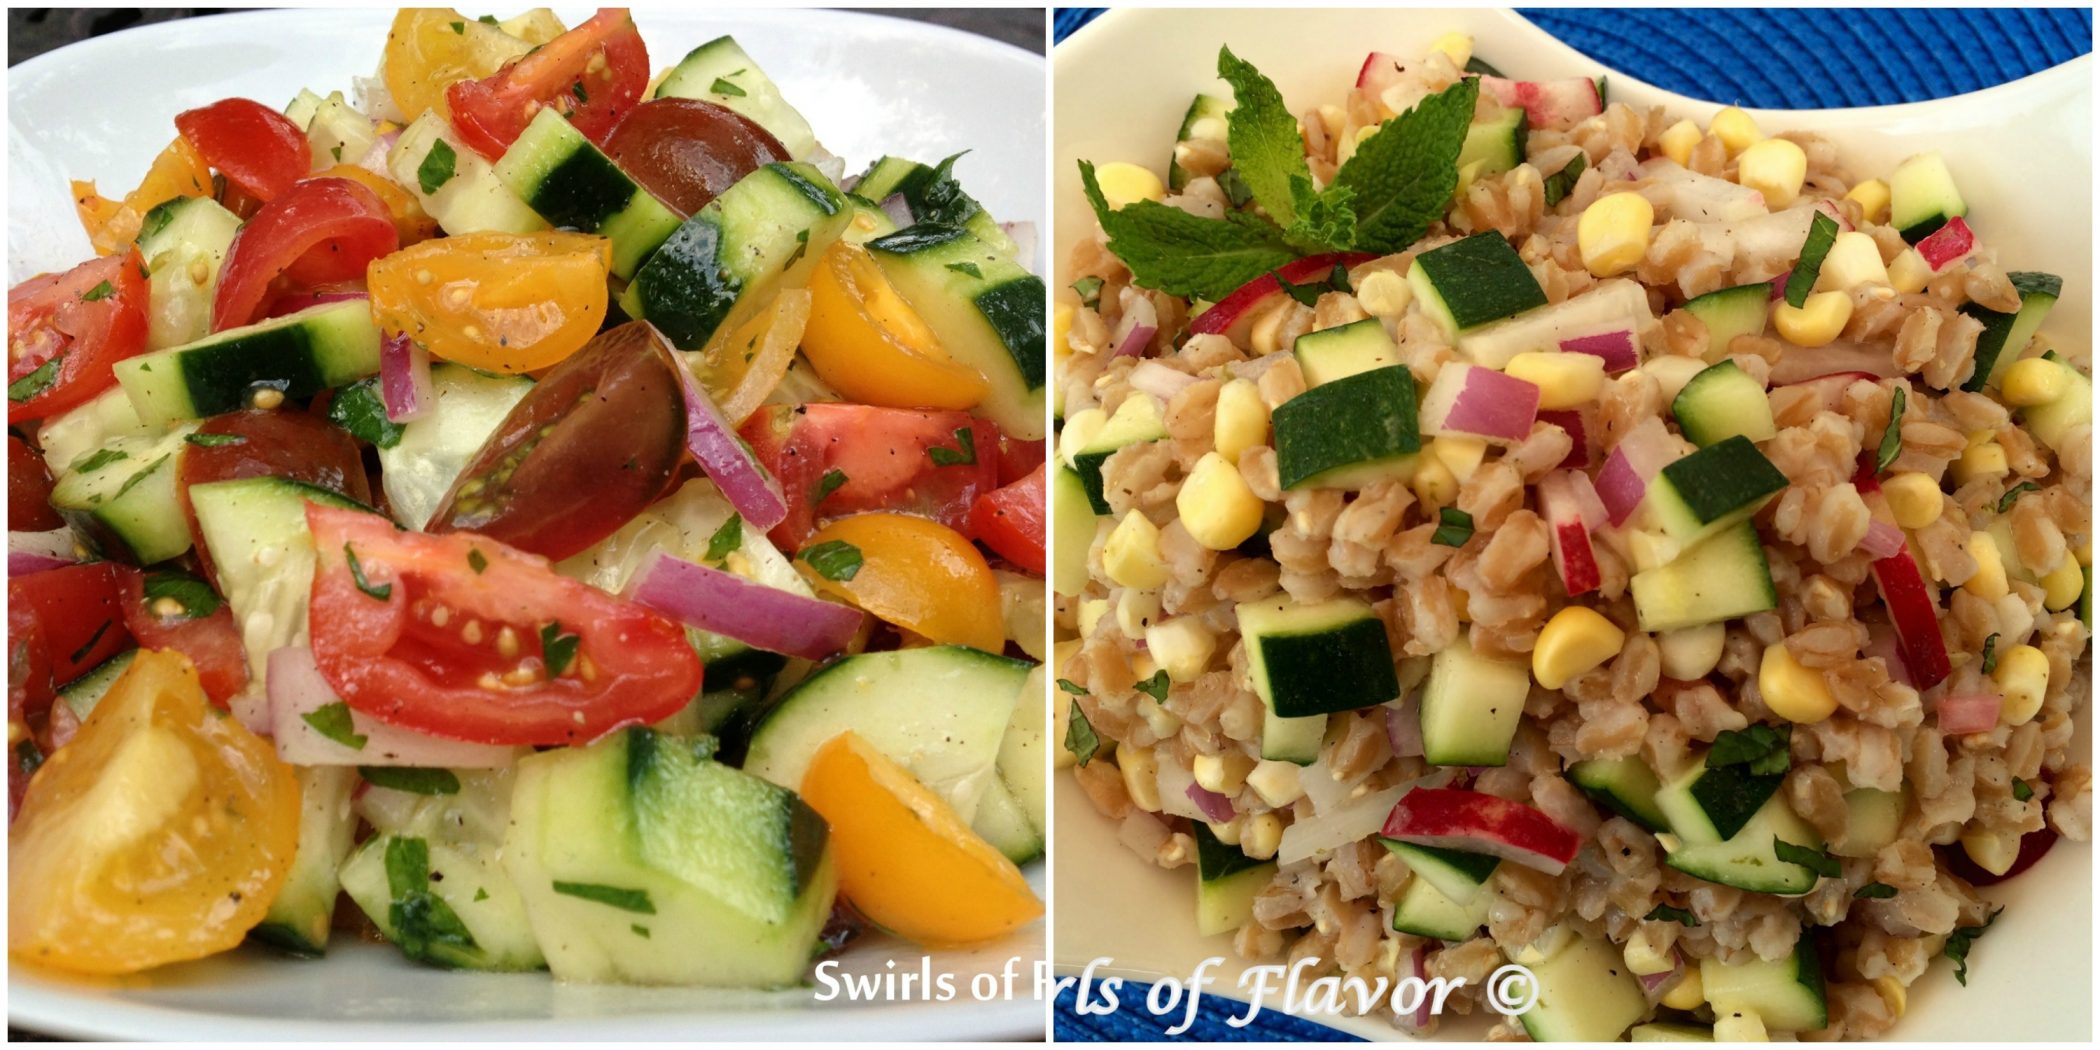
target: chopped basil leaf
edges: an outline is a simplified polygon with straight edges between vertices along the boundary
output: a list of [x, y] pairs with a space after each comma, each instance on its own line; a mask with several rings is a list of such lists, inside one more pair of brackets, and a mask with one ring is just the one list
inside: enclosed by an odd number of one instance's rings
[[112, 463], [121, 461], [129, 458], [129, 454], [123, 450], [112, 448], [103, 448], [92, 453], [71, 465], [69, 471], [73, 473], [84, 473], [97, 470]]
[[963, 426], [953, 432], [958, 442], [959, 450], [938, 446], [928, 448], [929, 459], [937, 466], [966, 465], [974, 465], [977, 461], [974, 443], [973, 426]]
[[104, 620], [83, 645], [73, 652], [70, 657], [70, 662], [77, 664], [82, 663], [94, 649], [112, 624], [112, 620]]
[[863, 557], [859, 548], [843, 540], [830, 540], [805, 549], [797, 556], [826, 579], [834, 581], [851, 581], [862, 567]]
[[1272, 272], [1273, 277], [1284, 292], [1303, 305], [1313, 308], [1322, 294], [1331, 291], [1346, 293], [1351, 291], [1346, 267], [1338, 262], [1323, 279], [1302, 284], [1294, 284], [1284, 278], [1280, 269]]
[[1817, 281], [1823, 264], [1839, 230], [1836, 220], [1828, 214], [1819, 211], [1814, 215], [1796, 264], [1783, 288], [1783, 299], [1790, 307], [1801, 309]]
[[1071, 753], [1076, 756], [1078, 765], [1085, 766], [1094, 758], [1100, 748], [1100, 740], [1081, 706], [1075, 702], [1071, 704], [1064, 746]]
[[1996, 667], [1997, 657], [1995, 648], [2000, 635], [1995, 632], [1986, 637], [1981, 656], [1981, 672], [1985, 675], [1991, 675]]
[[951, 271], [961, 273], [973, 278], [982, 279], [982, 272], [976, 264], [966, 261], [948, 264], [945, 268]]
[[558, 677], [569, 667], [576, 657], [581, 641], [579, 634], [563, 632], [559, 621], [553, 621], [539, 629], [547, 675], [550, 679]]
[[102, 300], [113, 294], [114, 290], [110, 281], [104, 280], [79, 297], [82, 301], [91, 302]]
[[488, 563], [487, 559], [478, 548], [470, 548], [467, 558], [470, 568], [477, 574], [481, 574], [486, 570]]
[[743, 540], [743, 522], [740, 513], [733, 512], [730, 516], [711, 536], [705, 556], [705, 560], [718, 563], [724, 561], [728, 555], [741, 547]]
[[9, 400], [14, 403], [21, 403], [29, 401], [41, 394], [54, 383], [57, 375], [59, 359], [53, 358], [26, 375], [11, 382], [8, 388]]
[[1805, 866], [1822, 877], [1838, 877], [1842, 874], [1839, 861], [1824, 851], [1797, 845], [1775, 837], [1774, 842], [1775, 855], [1780, 861]]
[[1901, 452], [1900, 424], [1906, 407], [1907, 396], [1903, 387], [1897, 387], [1893, 395], [1889, 422], [1880, 440], [1876, 458], [1876, 472], [1885, 471]]
[[1470, 514], [1454, 507], [1447, 507], [1440, 510], [1440, 524], [1431, 537], [1431, 543], [1452, 547], [1462, 547], [1474, 535], [1474, 523]]
[[381, 449], [390, 449], [398, 445], [405, 427], [388, 419], [376, 376], [369, 377], [339, 389], [329, 406], [328, 419], [355, 437]]
[[430, 889], [431, 878], [427, 843], [419, 837], [391, 837], [386, 844], [385, 863], [391, 900], [387, 917], [398, 946], [408, 957], [447, 966], [472, 964], [477, 946], [471, 933], [446, 901]]
[[418, 183], [424, 194], [433, 194], [454, 177], [457, 155], [451, 146], [442, 139], [436, 139], [418, 167], [417, 172]]
[[1896, 896], [1898, 892], [1896, 888], [1888, 884], [1876, 881], [1865, 884], [1855, 890], [1852, 896], [1856, 899], [1887, 899]]
[[821, 477], [818, 485], [812, 494], [810, 502], [813, 507], [817, 505], [849, 480], [849, 476], [842, 470], [835, 468], [829, 470]]
[[247, 440], [244, 436], [229, 434], [205, 433], [200, 432], [187, 435], [184, 440], [190, 444], [202, 447], [221, 447], [245, 444]]
[[553, 892], [603, 904], [626, 911], [642, 914], [655, 914], [656, 910], [646, 890], [629, 889], [598, 884], [558, 881], [552, 883]]
[[719, 96], [732, 97], [745, 97], [748, 92], [724, 77], [718, 77], [710, 87], [710, 92]]
[[1059, 688], [1069, 694], [1077, 696], [1089, 695], [1085, 688], [1068, 679], [1060, 678], [1055, 681]]
[[1974, 941], [1986, 931], [2003, 911], [2002, 907], [1990, 913], [1983, 925], [1972, 927], [1958, 927], [1949, 934], [1943, 953], [1949, 959], [1956, 963], [1955, 975], [1959, 983], [1966, 986], [1968, 956]]
[[410, 793], [433, 796], [458, 794], [462, 784], [451, 770], [432, 768], [388, 767], [359, 766], [359, 773], [365, 781], [375, 786]]
[[182, 607], [177, 616], [184, 619], [195, 619], [209, 616], [216, 612], [222, 604], [220, 598], [204, 580], [180, 571], [164, 570], [147, 573], [143, 578], [143, 598], [148, 610], [160, 615], [155, 607], [161, 599], [170, 599]]
[[582, 81], [579, 80], [572, 84], [572, 92], [580, 104], [587, 104], [589, 100], [587, 89]]
[[800, 260], [806, 252], [810, 232], [807, 227], [797, 232], [797, 247], [783, 265], [783, 268], [790, 267]]
[[339, 700], [301, 715], [301, 719], [326, 738], [353, 750], [362, 750], [366, 745], [368, 738], [355, 732], [351, 712], [346, 703]]
[[1587, 166], [1586, 154], [1578, 152], [1559, 171], [1545, 179], [1543, 183], [1543, 199], [1547, 207], [1557, 206], [1571, 191]]
[[2024, 493], [2030, 491], [2040, 491], [2040, 485], [2030, 480], [2023, 481], [2009, 489], [2000, 499], [1997, 505], [1997, 513], [2004, 514], [2010, 511]]
[[1098, 308], [1100, 293], [1105, 284], [1104, 278], [1096, 276], [1088, 276], [1073, 282], [1071, 287], [1080, 297], [1082, 305], [1091, 308]]
[[2031, 800], [2034, 794], [2033, 788], [2023, 778], [2013, 778], [2011, 785], [2011, 792], [2016, 801], [2025, 802]]
[[392, 583], [374, 585], [366, 578], [361, 564], [350, 543], [346, 542], [343, 549], [349, 570], [358, 589], [368, 596], [380, 601], [388, 601], [392, 592]]
[[456, 21], [449, 23], [450, 27], [457, 35], [464, 35], [464, 23]]
[[1743, 730], [1723, 730], [1715, 739], [1706, 759], [1709, 768], [1748, 764], [1753, 775], [1781, 775], [1790, 768], [1790, 745], [1791, 726], [1774, 727], [1760, 722]]
[[630, 924], [631, 931], [637, 935], [646, 939], [650, 938], [651, 934], [648, 928], [640, 924]]
[[1643, 917], [1647, 921], [1674, 921], [1686, 927], [1698, 927], [1700, 922], [1695, 914], [1688, 910], [1663, 904], [1659, 904]]
[[1170, 686], [1169, 676], [1165, 670], [1161, 669], [1145, 680], [1136, 683], [1135, 688], [1139, 691], [1150, 696], [1157, 702], [1163, 703], [1167, 696]]

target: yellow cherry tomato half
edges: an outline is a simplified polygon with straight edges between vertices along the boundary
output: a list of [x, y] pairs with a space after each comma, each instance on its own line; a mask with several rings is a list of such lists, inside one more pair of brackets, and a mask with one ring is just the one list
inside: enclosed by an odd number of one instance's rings
[[967, 409], [979, 403], [989, 389], [981, 374], [951, 358], [928, 326], [888, 282], [879, 267], [863, 248], [840, 242], [829, 248], [810, 278], [811, 310], [801, 349], [821, 377], [850, 401], [899, 408]]
[[291, 768], [277, 759], [274, 747], [210, 705], [190, 660], [174, 651], [141, 650], [69, 742], [55, 751], [34, 775], [9, 835], [9, 953], [18, 960], [89, 975], [129, 973], [232, 949], [264, 918], [292, 863], [298, 841], [300, 790]]
[[526, 54], [538, 41], [526, 40], [452, 9], [434, 8], [402, 8], [391, 26], [383, 54], [381, 76], [398, 108], [411, 121], [429, 109], [451, 118], [445, 90], [455, 81], [490, 77], [507, 63]]
[[825, 818], [838, 867], [841, 893], [875, 925], [925, 945], [958, 945], [1000, 937], [1040, 916], [1044, 909], [1016, 865], [970, 829], [946, 802], [853, 732], [847, 731], [826, 742], [816, 753], [801, 785], [801, 796]]
[[767, 307], [726, 335], [712, 339], [703, 350], [682, 355], [728, 421], [737, 426], [757, 410], [781, 383], [793, 363], [809, 317], [811, 294], [805, 289], [783, 289]]
[[367, 277], [375, 319], [387, 333], [406, 333], [436, 357], [488, 371], [519, 374], [549, 367], [577, 351], [596, 334], [608, 310], [607, 276], [611, 262], [610, 241], [600, 236], [565, 232], [509, 233], [483, 232], [425, 241], [372, 262]]
[[796, 564], [819, 592], [838, 597], [889, 623], [939, 643], [961, 644], [996, 653], [1003, 651], [1005, 638], [998, 580], [977, 548], [958, 532], [935, 521], [913, 515], [883, 512], [854, 515], [828, 524], [811, 535], [802, 549], [805, 556], [834, 541], [854, 548], [860, 558], [857, 567], [841, 569], [853, 560], [835, 556], [819, 559], [831, 577], [799, 558]]

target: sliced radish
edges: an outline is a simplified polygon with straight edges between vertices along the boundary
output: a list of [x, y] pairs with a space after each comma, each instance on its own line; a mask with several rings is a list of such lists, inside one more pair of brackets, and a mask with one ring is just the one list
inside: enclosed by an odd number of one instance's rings
[[657, 550], [646, 558], [630, 581], [625, 595], [689, 626], [733, 638], [762, 650], [819, 661], [842, 651], [863, 624], [864, 614], [853, 607], [771, 587], [735, 574], [690, 562]]
[[1986, 693], [1976, 693], [1941, 697], [1935, 704], [1936, 727], [1945, 735], [1968, 734], [1988, 732], [1997, 725], [2004, 698], [2000, 694]]
[[1564, 469], [1585, 470], [1592, 464], [1592, 451], [1587, 437], [1588, 425], [1582, 411], [1578, 409], [1556, 410], [1542, 410], [1538, 414], [1539, 421], [1558, 426], [1571, 437], [1571, 451], [1558, 466]]
[[1893, 555], [1873, 562], [1873, 572], [1901, 644], [1903, 659], [1916, 688], [1923, 690], [1936, 686], [1951, 674], [1951, 664], [1940, 628], [1940, 612], [1917, 564], [1907, 547]]
[[1575, 597], [1601, 586], [1601, 575], [1592, 544], [1589, 525], [1584, 519], [1582, 503], [1576, 493], [1573, 478], [1580, 478], [1588, 485], [1588, 478], [1576, 471], [1555, 471], [1542, 478], [1537, 487], [1539, 504], [1549, 530], [1551, 556], [1568, 596]]
[[1943, 272], [1972, 255], [1977, 246], [1973, 232], [1962, 217], [1956, 216], [1914, 246], [1933, 273]]
[[1562, 340], [1559, 348], [1564, 352], [1589, 354], [1603, 359], [1607, 373], [1614, 375], [1637, 368], [1640, 362], [1633, 331], [1627, 330], [1615, 330]]
[[1607, 511], [1609, 523], [1615, 527], [1623, 526], [1640, 504], [1649, 483], [1664, 467], [1682, 457], [1680, 445], [1658, 418], [1651, 417], [1635, 427], [1611, 451], [1595, 480], [1595, 487]]
[[1420, 411], [1421, 433], [1428, 435], [1462, 435], [1502, 442], [1517, 442], [1528, 436], [1536, 420], [1541, 391], [1535, 384], [1483, 367], [1454, 362], [1443, 365], [1426, 393]]
[[351, 733], [363, 738], [362, 746], [352, 747], [323, 733], [305, 717], [340, 701], [317, 667], [311, 650], [301, 645], [273, 650], [267, 658], [265, 681], [269, 708], [268, 719], [280, 759], [290, 764], [310, 766], [408, 766], [457, 769], [497, 768], [511, 765], [516, 753], [513, 748], [445, 739], [398, 727], [360, 712], [350, 711]]
[[1191, 320], [1189, 327], [1190, 334], [1224, 334], [1237, 345], [1247, 346], [1253, 321], [1258, 312], [1257, 308], [1283, 292], [1276, 279], [1276, 273], [1295, 284], [1306, 283], [1329, 274], [1337, 263], [1349, 269], [1377, 257], [1368, 253], [1331, 253], [1301, 259], [1279, 268], [1275, 273], [1265, 274], [1246, 283]]
[[1868, 641], [1862, 650], [1863, 657], [1881, 657], [1891, 680], [1907, 686], [1916, 687], [1900, 654], [1900, 641], [1893, 627], [1886, 623], [1876, 622], [1868, 626]]
[[1382, 52], [1373, 52], [1366, 56], [1354, 85], [1374, 97], [1396, 82], [1406, 73], [1406, 62], [1397, 56]]
[[1207, 790], [1192, 781], [1187, 787], [1185, 793], [1189, 800], [1202, 812], [1205, 819], [1215, 823], [1223, 823], [1231, 821], [1236, 814], [1231, 799], [1220, 793]]
[[1638, 166], [1634, 172], [1635, 177], [1649, 180], [1652, 188], [1648, 195], [1663, 207], [1666, 217], [1696, 222], [1744, 220], [1767, 214], [1767, 205], [1759, 191], [1728, 180], [1691, 171], [1667, 158], [1654, 158]]
[[1604, 105], [1595, 81], [1589, 78], [1575, 77], [1539, 82], [1515, 81], [1493, 76], [1480, 76], [1481, 89], [1505, 106], [1524, 108], [1531, 128], [1565, 130], [1585, 119], [1602, 114]]
[[1417, 788], [1398, 799], [1380, 833], [1386, 837], [1414, 844], [1488, 854], [1556, 876], [1578, 853], [1582, 837], [1534, 807], [1481, 792], [1448, 788]]

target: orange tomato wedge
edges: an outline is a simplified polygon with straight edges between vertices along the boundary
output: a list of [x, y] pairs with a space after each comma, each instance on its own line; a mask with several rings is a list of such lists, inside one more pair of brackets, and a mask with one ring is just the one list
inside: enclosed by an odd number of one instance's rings
[[809, 324], [801, 348], [821, 377], [851, 401], [897, 408], [968, 409], [981, 401], [989, 389], [982, 375], [951, 358], [928, 326], [889, 283], [878, 266], [862, 248], [840, 242], [829, 248], [810, 278], [811, 307]]
[[[548, 39], [524, 39], [448, 8], [408, 8], [398, 11], [383, 52], [381, 76], [398, 108], [412, 121], [428, 109], [451, 118], [445, 90], [456, 81], [488, 77]], [[536, 9], [520, 28], [528, 37], [545, 34], [549, 22], [555, 35], [560, 33], [560, 22], [542, 9]]]
[[732, 331], [711, 341], [701, 352], [683, 355], [726, 419], [737, 426], [757, 410], [782, 381], [793, 363], [811, 313], [811, 294], [805, 289], [783, 289], [767, 307]]
[[833, 570], [838, 579], [827, 577], [803, 560], [795, 563], [816, 590], [842, 599], [883, 620], [936, 642], [966, 645], [994, 653], [1004, 652], [1005, 634], [998, 582], [981, 552], [960, 533], [937, 522], [912, 515], [882, 512], [856, 515], [835, 521], [812, 534], [802, 550], [837, 541], [857, 549], [861, 564], [849, 575]]
[[607, 276], [611, 257], [610, 241], [602, 237], [571, 232], [504, 233], [484, 232], [427, 240], [376, 260], [368, 268], [367, 277], [375, 318], [384, 331], [405, 333], [439, 358], [489, 371], [519, 373], [547, 368], [576, 352], [596, 334], [608, 310]]
[[1039, 917], [1044, 909], [1016, 865], [974, 833], [942, 799], [854, 733], [847, 730], [820, 747], [803, 779], [801, 796], [826, 819], [838, 867], [842, 894], [864, 915], [879, 926], [924, 945], [959, 945], [1000, 937]]
[[139, 186], [119, 202], [100, 196], [93, 182], [74, 180], [71, 185], [78, 215], [97, 255], [112, 255], [131, 245], [137, 237], [145, 213], [165, 201], [182, 196], [202, 196], [211, 192], [211, 170], [186, 139], [178, 135], [156, 158]]
[[357, 182], [374, 192], [385, 205], [397, 229], [400, 246], [404, 247], [437, 237], [439, 230], [436, 220], [427, 214], [416, 197], [388, 178], [361, 166], [343, 162], [315, 174], [315, 178], [345, 178]]

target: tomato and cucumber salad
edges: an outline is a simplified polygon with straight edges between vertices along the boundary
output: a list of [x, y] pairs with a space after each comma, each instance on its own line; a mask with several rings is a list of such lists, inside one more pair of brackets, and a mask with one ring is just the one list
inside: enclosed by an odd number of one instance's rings
[[755, 56], [724, 35], [654, 59], [628, 10], [605, 9], [572, 27], [542, 8], [512, 18], [412, 8], [378, 41], [378, 74], [354, 87], [283, 85], [289, 104], [236, 96], [176, 113], [138, 188], [115, 198], [77, 181], [73, 203], [93, 256], [9, 291], [9, 954], [19, 962], [81, 974], [130, 974], [255, 943], [325, 954], [339, 925], [392, 941], [415, 965], [550, 972], [557, 980], [774, 987], [805, 981], [812, 958], [872, 927], [932, 945], [998, 939], [1042, 914], [1022, 869], [1044, 848], [1044, 457], [1040, 279], [941, 157], [833, 157]]

